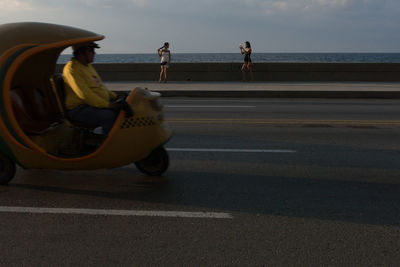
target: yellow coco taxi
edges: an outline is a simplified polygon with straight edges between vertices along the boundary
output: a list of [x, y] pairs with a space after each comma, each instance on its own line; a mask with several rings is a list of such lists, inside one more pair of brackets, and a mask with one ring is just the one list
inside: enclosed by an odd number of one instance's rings
[[0, 184], [6, 184], [13, 178], [17, 164], [23, 168], [73, 170], [84, 170], [106, 168], [112, 168], [135, 163], [139, 170], [148, 175], [161, 175], [169, 167], [169, 157], [163, 146], [171, 136], [171, 132], [164, 121], [162, 107], [159, 103], [160, 94], [141, 88], [133, 89], [123, 102], [125, 107], [119, 114], [107, 138], [99, 139], [92, 129], [71, 123], [66, 115], [63, 103], [64, 97], [62, 76], [55, 74], [57, 60], [61, 52], [69, 46], [101, 40], [105, 37], [92, 32], [66, 26], [41, 23], [25, 22], [0, 25], [0, 103]]

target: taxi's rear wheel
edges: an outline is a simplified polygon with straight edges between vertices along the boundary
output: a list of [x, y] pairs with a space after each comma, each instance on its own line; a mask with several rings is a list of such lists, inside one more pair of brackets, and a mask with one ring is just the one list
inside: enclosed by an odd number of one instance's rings
[[0, 155], [0, 185], [7, 185], [9, 182], [14, 176], [16, 171], [16, 167], [14, 162], [12, 161], [7, 157], [1, 154]]
[[164, 147], [160, 147], [150, 153], [150, 155], [144, 159], [137, 162], [135, 162], [136, 167], [142, 172], [148, 175], [155, 176], [159, 176], [165, 172], [168, 169], [169, 165], [169, 157], [167, 152]]

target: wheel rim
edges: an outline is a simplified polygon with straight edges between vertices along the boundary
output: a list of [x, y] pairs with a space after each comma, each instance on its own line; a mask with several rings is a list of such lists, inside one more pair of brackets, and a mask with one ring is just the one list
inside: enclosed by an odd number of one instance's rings
[[155, 176], [157, 175], [161, 175], [168, 168], [169, 164], [169, 158], [167, 153], [164, 148], [161, 148], [154, 150], [148, 157], [138, 162], [136, 162], [136, 166], [143, 172], [147, 174]]

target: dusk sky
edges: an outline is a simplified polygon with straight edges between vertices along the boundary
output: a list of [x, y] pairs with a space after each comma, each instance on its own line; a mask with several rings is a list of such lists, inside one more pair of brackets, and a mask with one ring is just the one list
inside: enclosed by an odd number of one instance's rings
[[193, 53], [200, 52], [237, 52], [239, 44], [247, 40], [251, 42], [255, 52], [400, 52], [400, 0], [197, 0], [64, 0], [0, 0], [0, 23], [32, 21], [60, 24], [81, 28], [105, 35], [106, 39], [100, 42], [102, 48], [99, 53], [153, 53], [166, 41], [170, 42], [172, 52]]

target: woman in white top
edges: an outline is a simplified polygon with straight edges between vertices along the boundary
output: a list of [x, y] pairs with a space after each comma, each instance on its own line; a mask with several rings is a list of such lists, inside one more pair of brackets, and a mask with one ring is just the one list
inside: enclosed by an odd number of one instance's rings
[[169, 66], [171, 58], [171, 56], [169, 48], [169, 43], [167, 42], [165, 42], [163, 47], [159, 48], [158, 51], [158, 55], [161, 59], [161, 70], [160, 74], [159, 81], [160, 82], [164, 81], [165, 84], [167, 81], [167, 69]]

